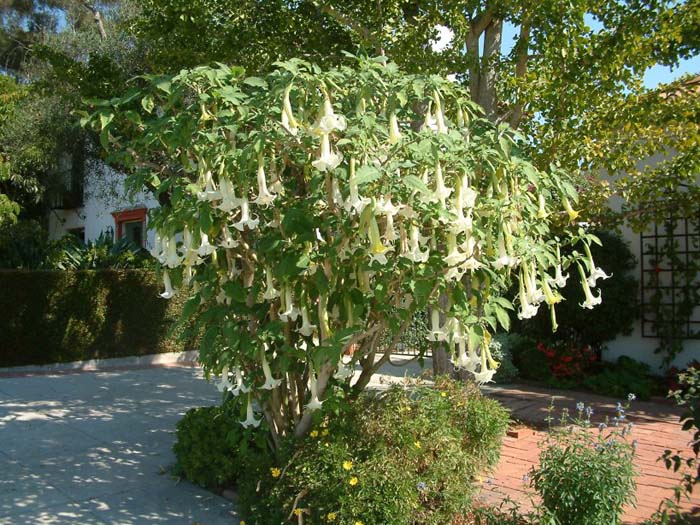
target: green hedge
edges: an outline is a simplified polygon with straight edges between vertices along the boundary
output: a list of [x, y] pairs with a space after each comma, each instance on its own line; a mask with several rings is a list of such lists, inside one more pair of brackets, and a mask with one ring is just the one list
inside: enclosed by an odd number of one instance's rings
[[183, 301], [176, 298], [167, 301], [159, 297], [161, 283], [152, 271], [137, 270], [46, 271], [42, 270], [0, 270], [0, 367], [73, 361], [89, 359], [142, 355], [191, 349], [193, 345], [178, 340], [176, 336], [168, 336], [169, 329], [180, 313]]

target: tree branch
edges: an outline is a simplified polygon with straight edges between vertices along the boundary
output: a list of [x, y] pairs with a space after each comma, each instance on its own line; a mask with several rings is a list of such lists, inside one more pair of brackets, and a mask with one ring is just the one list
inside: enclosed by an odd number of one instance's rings
[[95, 5], [91, 2], [87, 1], [83, 1], [83, 6], [89, 10], [93, 13], [94, 20], [98, 28], [99, 33], [102, 40], [107, 40], [107, 34], [104, 27], [101, 15], [99, 11]]

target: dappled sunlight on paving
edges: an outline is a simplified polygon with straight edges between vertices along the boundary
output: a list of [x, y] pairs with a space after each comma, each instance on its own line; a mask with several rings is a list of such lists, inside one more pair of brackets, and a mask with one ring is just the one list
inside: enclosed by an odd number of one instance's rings
[[27, 523], [46, 524], [186, 524], [200, 522], [209, 525], [237, 524], [235, 510], [230, 502], [170, 476], [168, 472], [175, 459], [171, 450], [176, 423], [189, 408], [218, 403], [221, 397], [213, 385], [203, 380], [201, 372], [187, 368], [153, 368], [133, 370], [0, 378], [0, 462], [3, 471], [0, 477], [0, 525]]

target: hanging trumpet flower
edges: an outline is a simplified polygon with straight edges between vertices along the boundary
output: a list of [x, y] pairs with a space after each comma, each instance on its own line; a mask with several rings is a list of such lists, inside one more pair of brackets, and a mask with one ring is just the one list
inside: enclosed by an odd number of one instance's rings
[[276, 195], [271, 193], [268, 189], [264, 166], [264, 161], [263, 154], [259, 152], [257, 160], [258, 164], [257, 171], [258, 195], [256, 199], [253, 202], [258, 205], [268, 206], [274, 202]]
[[323, 401], [320, 401], [318, 397], [317, 383], [317, 379], [315, 371], [311, 368], [309, 372], [309, 380], [308, 385], [311, 398], [309, 402], [305, 407], [307, 409], [311, 411], [317, 410], [322, 407]]
[[281, 116], [281, 126], [288, 131], [291, 135], [296, 136], [298, 129], [298, 123], [294, 117], [290, 99], [290, 93], [292, 88], [292, 84], [289, 84], [284, 91], [284, 95]]
[[261, 363], [263, 372], [265, 379], [265, 383], [259, 388], [267, 390], [271, 390], [278, 387], [282, 381], [279, 379], [274, 379], [271, 372], [269, 364], [266, 359], [265, 355], [265, 351], [266, 347], [265, 346], [261, 352], [262, 356]]
[[245, 420], [239, 423], [245, 428], [254, 427], [254, 428], [259, 426], [262, 420], [263, 419], [255, 419], [251, 400], [252, 394], [249, 394], [247, 403], [246, 414], [247, 416]]
[[176, 290], [173, 289], [169, 273], [166, 269], [163, 273], [164, 288], [165, 288], [164, 292], [160, 294], [160, 298], [169, 299], [176, 295]]
[[577, 265], [581, 279], [581, 282], [584, 293], [585, 298], [584, 303], [581, 303], [580, 306], [587, 309], [593, 309], [594, 307], [602, 302], [602, 297], [600, 291], [597, 297], [593, 295], [592, 291], [587, 278], [581, 265], [582, 264], [577, 263]]
[[251, 218], [249, 207], [249, 202], [247, 198], [243, 197], [240, 202], [241, 208], [241, 216], [239, 220], [235, 223], [232, 226], [240, 231], [244, 231], [246, 229], [254, 230], [259, 225], [259, 220]]
[[604, 280], [612, 277], [612, 274], [608, 275], [599, 267], [596, 267], [594, 262], [590, 248], [588, 244], [584, 242], [584, 249], [588, 259], [588, 265], [590, 270], [590, 274], [587, 279], [588, 285], [591, 287], [595, 287], [598, 279], [602, 279]]

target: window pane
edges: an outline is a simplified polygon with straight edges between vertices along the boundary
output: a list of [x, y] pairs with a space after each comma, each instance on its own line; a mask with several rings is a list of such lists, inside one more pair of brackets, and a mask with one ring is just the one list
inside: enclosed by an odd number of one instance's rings
[[143, 221], [132, 221], [123, 223], [122, 228], [122, 237], [128, 240], [138, 246], [143, 246]]

